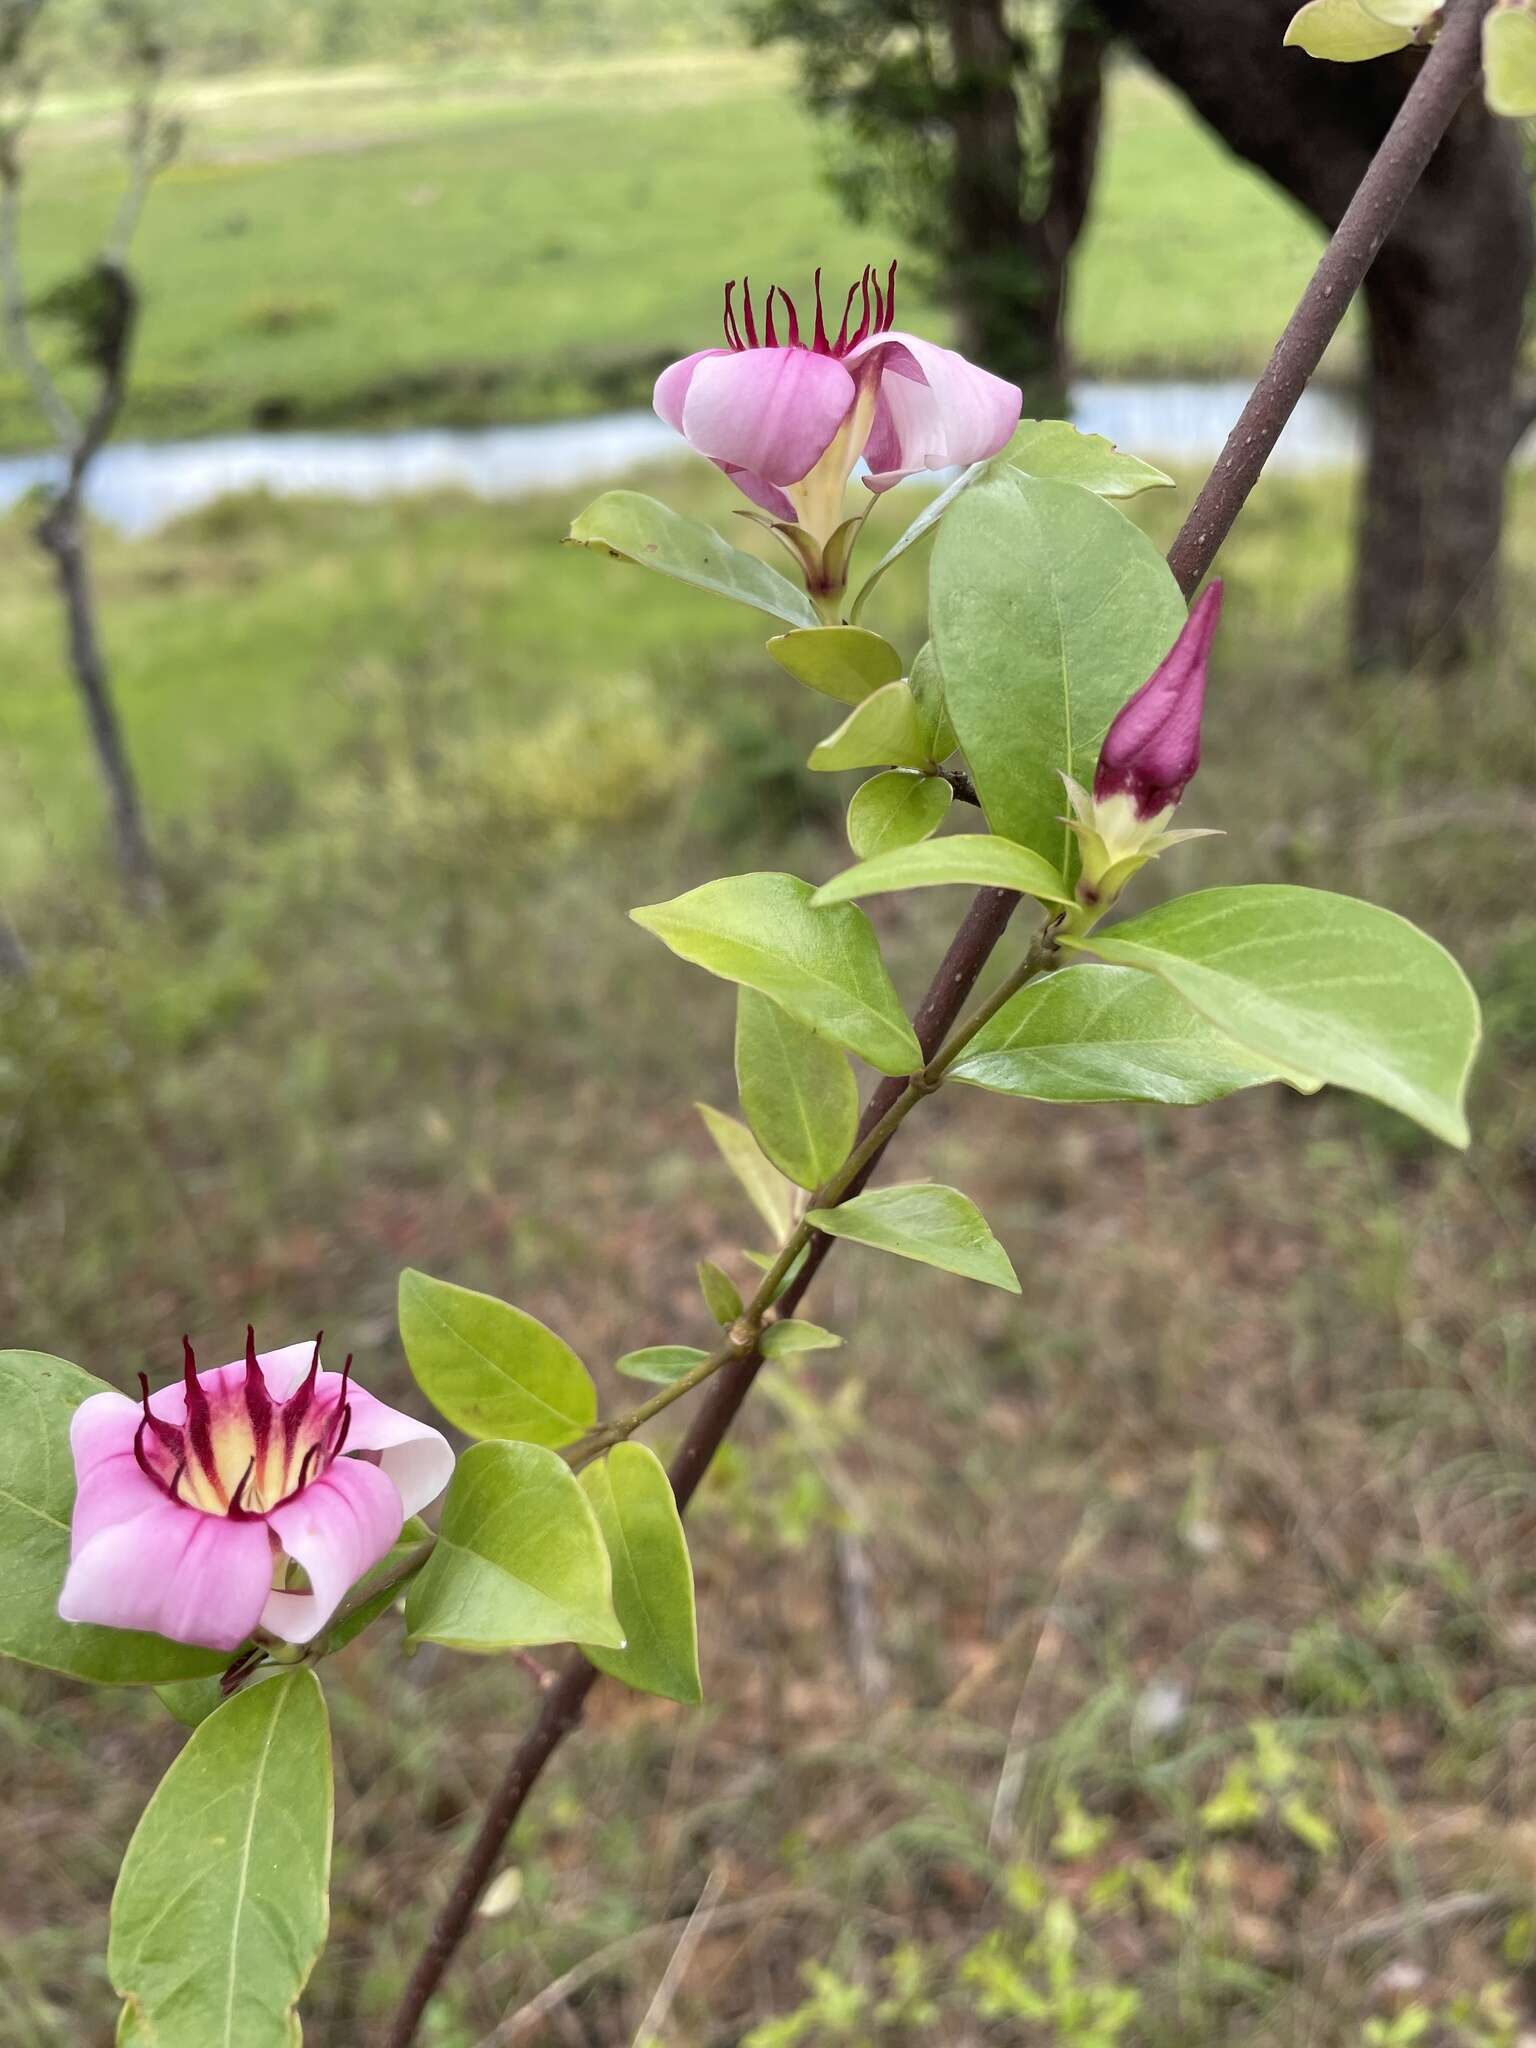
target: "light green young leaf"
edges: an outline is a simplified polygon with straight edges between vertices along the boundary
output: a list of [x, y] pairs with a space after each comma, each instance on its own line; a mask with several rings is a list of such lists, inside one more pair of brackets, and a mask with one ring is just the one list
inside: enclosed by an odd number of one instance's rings
[[929, 758], [936, 764], [946, 761], [957, 749], [959, 743], [945, 705], [943, 677], [933, 643], [925, 642], [914, 659], [908, 683], [917, 707], [921, 740]]
[[847, 905], [830, 914], [811, 909], [811, 887], [793, 876], [769, 873], [730, 877], [707, 883], [667, 903], [642, 907], [629, 913], [633, 920], [662, 939], [679, 957], [771, 998], [809, 1027], [860, 1056], [883, 1073], [904, 1074], [920, 1063], [920, 1050], [883, 963], [874, 931], [864, 914]]
[[1075, 485], [1033, 478], [1008, 468], [973, 487], [947, 517], [934, 552], [931, 577], [932, 628], [948, 708], [993, 831], [1028, 847], [1072, 878], [1076, 846], [1062, 821], [1066, 811], [1062, 771], [1090, 786], [1104, 733], [1127, 698], [1146, 681], [1175, 640], [1188, 614], [1177, 585], [1156, 547], [1114, 505]]
[[836, 1207], [809, 1211], [807, 1220], [825, 1233], [912, 1259], [1019, 1294], [1021, 1290], [1010, 1261], [974, 1204], [957, 1189], [936, 1184], [918, 1183], [869, 1190]]
[[721, 1155], [776, 1240], [787, 1237], [794, 1224], [792, 1198], [788, 1183], [764, 1152], [748, 1126], [700, 1101], [695, 1105]]
[[1123, 451], [1104, 436], [1082, 433], [1065, 420], [1022, 420], [1004, 458], [1024, 474], [1072, 483], [1110, 499], [1127, 499], [1150, 489], [1173, 486], [1173, 479], [1155, 466]]
[[989, 470], [989, 459], [972, 465], [948, 486], [929, 501], [870, 571], [852, 602], [849, 613], [850, 620], [856, 622], [874, 590], [887, 571], [906, 553], [937, 526], [957, 499]]
[[954, 799], [951, 785], [942, 778], [904, 769], [892, 769], [876, 775], [859, 787], [848, 807], [847, 834], [853, 852], [864, 860], [927, 840], [944, 820]]
[[126, 2003], [117, 2039], [130, 2048], [297, 2048], [302, 2036], [296, 2005], [323, 1946], [327, 1927], [333, 1800], [329, 1736], [324, 1698], [314, 1672], [297, 1669], [237, 1693], [198, 1725], [154, 1793], [128, 1846], [113, 1895], [108, 1957], [111, 1981]]
[[406, 1269], [399, 1281], [399, 1325], [411, 1372], [425, 1395], [448, 1420], [476, 1437], [511, 1439], [557, 1448], [580, 1438], [596, 1419], [596, 1392], [584, 1365], [567, 1344], [533, 1317], [499, 1299]]
[[813, 749], [807, 764], [816, 773], [890, 765], [922, 767], [930, 760], [916, 703], [906, 682], [897, 680], [882, 686], [853, 710], [841, 725]]
[[766, 649], [776, 662], [803, 684], [827, 696], [857, 706], [875, 690], [901, 677], [904, 667], [899, 653], [881, 636], [859, 627], [839, 626], [799, 630], [769, 639]]
[[629, 1377], [649, 1383], [663, 1385], [676, 1383], [711, 1355], [700, 1348], [677, 1345], [662, 1345], [643, 1348], [626, 1354], [615, 1361], [615, 1370]]
[[741, 1295], [733, 1280], [717, 1263], [706, 1259], [697, 1262], [697, 1277], [706, 1308], [721, 1328], [727, 1328], [741, 1316], [744, 1306]]
[[693, 1572], [684, 1532], [667, 1473], [647, 1447], [632, 1442], [616, 1445], [605, 1458], [583, 1471], [580, 1482], [596, 1514], [611, 1559], [615, 1609], [626, 1640], [621, 1651], [584, 1643], [583, 1652], [598, 1669], [632, 1687], [687, 1704], [701, 1701]]
[[1231, 1042], [1174, 990], [1151, 975], [1128, 968], [1086, 965], [1048, 976], [1020, 990], [981, 1031], [949, 1071], [949, 1077], [1007, 1095], [1053, 1102], [1140, 1101], [1182, 1105], [1201, 1104], [1264, 1082], [1283, 1079], [1309, 1093], [1319, 1084], [1281, 1071], [1274, 1063]]
[[1497, 7], [1486, 17], [1483, 26], [1483, 59], [1487, 105], [1493, 113], [1504, 117], [1522, 119], [1536, 117], [1536, 15], [1526, 6]]
[[66, 1623], [57, 1616], [57, 1603], [68, 1566], [75, 1481], [69, 1442], [70, 1417], [86, 1398], [112, 1390], [68, 1361], [34, 1351], [0, 1351], [0, 1558], [0, 1654], [84, 1680], [104, 1684], [161, 1684], [222, 1671], [229, 1656], [172, 1642], [153, 1634]]
[[841, 903], [855, 897], [912, 888], [958, 884], [998, 887], [1032, 895], [1047, 903], [1068, 904], [1073, 895], [1060, 874], [1042, 856], [1010, 840], [996, 836], [957, 834], [894, 850], [865, 861], [833, 878], [816, 892], [812, 900], [816, 909]]
[[735, 1068], [742, 1107], [762, 1150], [781, 1172], [803, 1189], [815, 1190], [841, 1165], [855, 1142], [859, 1110], [858, 1085], [844, 1053], [757, 991], [743, 988], [739, 994], [735, 1043]]
[[623, 1634], [613, 1610], [610, 1563], [593, 1510], [570, 1468], [554, 1451], [526, 1442], [487, 1442], [473, 1445], [459, 1460], [445, 1500], [437, 1548], [409, 1588], [406, 1605], [407, 1636], [473, 1652], [570, 1641], [622, 1648]]
[[1468, 1144], [1463, 1098], [1481, 1032], [1476, 997], [1456, 961], [1430, 937], [1384, 908], [1325, 892], [1279, 884], [1198, 891], [1078, 943], [1106, 960], [1158, 974], [1230, 1039], [1268, 1060], [1387, 1103], [1454, 1146]]
[[805, 594], [768, 564], [733, 546], [708, 525], [681, 516], [653, 498], [628, 490], [615, 490], [603, 494], [575, 519], [566, 540], [571, 544], [595, 548], [715, 594], [741, 602], [797, 627], [817, 627], [818, 617]]
[[[1314, 58], [1338, 62], [1365, 61], [1408, 46], [1413, 41], [1412, 30], [1386, 22], [1359, 0], [1308, 0], [1289, 23], [1284, 45], [1299, 47]], [[1430, 0], [1426, 12], [1431, 12], [1439, 0]]]
[[775, 1358], [841, 1347], [843, 1338], [811, 1322], [788, 1318], [767, 1323], [762, 1332], [760, 1348], [766, 1358]]

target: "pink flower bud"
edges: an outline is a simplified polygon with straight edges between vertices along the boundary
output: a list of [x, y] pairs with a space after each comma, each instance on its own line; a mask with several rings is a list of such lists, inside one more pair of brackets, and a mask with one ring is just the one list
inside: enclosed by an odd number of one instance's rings
[[1201, 726], [1209, 653], [1221, 612], [1222, 584], [1211, 583], [1192, 608], [1176, 642], [1147, 683], [1127, 702], [1110, 726], [1101, 750], [1093, 787], [1094, 803], [1101, 805], [1117, 795], [1128, 799], [1139, 824], [1172, 811], [1200, 764]]

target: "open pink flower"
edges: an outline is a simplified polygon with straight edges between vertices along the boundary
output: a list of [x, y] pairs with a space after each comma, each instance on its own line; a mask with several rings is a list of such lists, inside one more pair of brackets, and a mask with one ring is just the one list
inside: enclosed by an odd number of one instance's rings
[[[893, 262], [883, 288], [869, 266], [849, 292], [836, 338], [827, 336], [818, 269], [812, 339], [803, 340], [795, 303], [781, 286], [769, 290], [760, 331], [747, 279], [742, 280], [742, 314], [734, 309], [735, 280], [725, 285], [724, 347], [699, 351], [665, 369], [654, 388], [655, 411], [699, 452], [715, 462], [754, 502], [781, 520], [799, 524], [823, 542], [841, 518], [842, 493], [860, 454], [868, 460], [868, 487], [879, 493], [913, 472], [967, 464], [998, 453], [1015, 431], [1023, 402], [1019, 389], [947, 349], [893, 328], [896, 266]], [[776, 312], [784, 316], [784, 338], [780, 338]], [[860, 316], [850, 332], [856, 295]]]
[[[87, 1398], [72, 1417], [70, 1440], [77, 1478], [69, 1567], [58, 1605], [63, 1620], [145, 1630], [218, 1650], [233, 1650], [259, 1625], [284, 1640], [302, 1644], [326, 1625], [349, 1589], [391, 1549], [407, 1517], [435, 1498], [450, 1478], [454, 1455], [440, 1432], [382, 1404], [350, 1381], [350, 1356], [340, 1374], [320, 1370], [318, 1340], [259, 1355], [249, 1330], [245, 1360], [200, 1375], [186, 1341], [183, 1383], [151, 1393], [142, 1374], [140, 1405], [113, 1391]], [[294, 1565], [308, 1582], [294, 1585]]]

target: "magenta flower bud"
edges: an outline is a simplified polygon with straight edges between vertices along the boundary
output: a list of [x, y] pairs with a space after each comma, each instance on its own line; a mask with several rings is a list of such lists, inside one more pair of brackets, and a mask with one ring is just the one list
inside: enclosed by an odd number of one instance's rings
[[[319, 1339], [258, 1356], [249, 1330], [245, 1360], [200, 1375], [187, 1342], [182, 1382], [151, 1393], [143, 1374], [139, 1404], [113, 1391], [83, 1401], [71, 1420], [70, 1442], [78, 1484], [71, 1526], [71, 1562], [58, 1603], [65, 1621], [140, 1630], [222, 1651], [234, 1650], [258, 1625], [289, 1643], [305, 1643], [327, 1625], [348, 1590], [392, 1548], [405, 1520], [441, 1493], [453, 1469], [453, 1452], [439, 1431], [383, 1404], [351, 1382], [349, 1357], [341, 1374], [320, 1370]], [[290, 1588], [288, 1561], [300, 1566], [308, 1587]]]
[[1221, 611], [1222, 584], [1212, 582], [1192, 608], [1176, 642], [1147, 683], [1130, 698], [1112, 723], [1102, 746], [1092, 789], [1096, 806], [1118, 796], [1128, 797], [1138, 825], [1167, 814], [1178, 802], [1200, 763], [1201, 727], [1209, 654]]

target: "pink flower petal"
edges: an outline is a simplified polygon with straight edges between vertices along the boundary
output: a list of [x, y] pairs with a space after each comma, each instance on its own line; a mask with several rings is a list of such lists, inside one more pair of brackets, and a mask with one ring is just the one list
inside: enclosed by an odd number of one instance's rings
[[[383, 1403], [352, 1381], [346, 1393], [352, 1412], [345, 1452], [382, 1452], [377, 1468], [392, 1482], [399, 1495], [405, 1517], [416, 1514], [440, 1494], [450, 1479], [456, 1456], [441, 1432]], [[323, 1400], [340, 1397], [341, 1375], [321, 1372], [316, 1393]]]
[[736, 465], [717, 460], [715, 465], [753, 502], [776, 518], [793, 523], [797, 517], [795, 507], [789, 498], [775, 486]]
[[682, 406], [682, 433], [698, 452], [781, 487], [799, 481], [811, 471], [839, 430], [855, 398], [855, 382], [839, 361], [803, 348], [762, 348], [710, 354], [695, 363]]
[[350, 1588], [387, 1553], [400, 1534], [403, 1521], [400, 1493], [380, 1468], [345, 1456], [296, 1496], [276, 1508], [266, 1518], [287, 1553], [305, 1569], [312, 1590], [307, 1594], [271, 1591], [261, 1611], [262, 1625], [288, 1642], [304, 1643], [325, 1626]]
[[968, 464], [1000, 452], [1017, 427], [1023, 401], [1019, 388], [970, 363], [961, 355], [909, 334], [894, 332], [873, 336], [848, 353], [848, 363], [878, 354], [882, 388], [874, 426], [865, 451], [870, 487], [878, 492], [912, 472]]
[[97, 1530], [72, 1561], [57, 1606], [64, 1621], [151, 1631], [175, 1640], [223, 1651], [234, 1650], [257, 1624], [270, 1589], [273, 1551], [264, 1521], [234, 1521], [185, 1508], [157, 1494], [156, 1502], [132, 1518]]
[[671, 365], [657, 378], [653, 393], [653, 408], [661, 419], [679, 434], [683, 433], [683, 409], [689, 386], [698, 364], [712, 357], [731, 353], [727, 350], [707, 349], [692, 354]]

